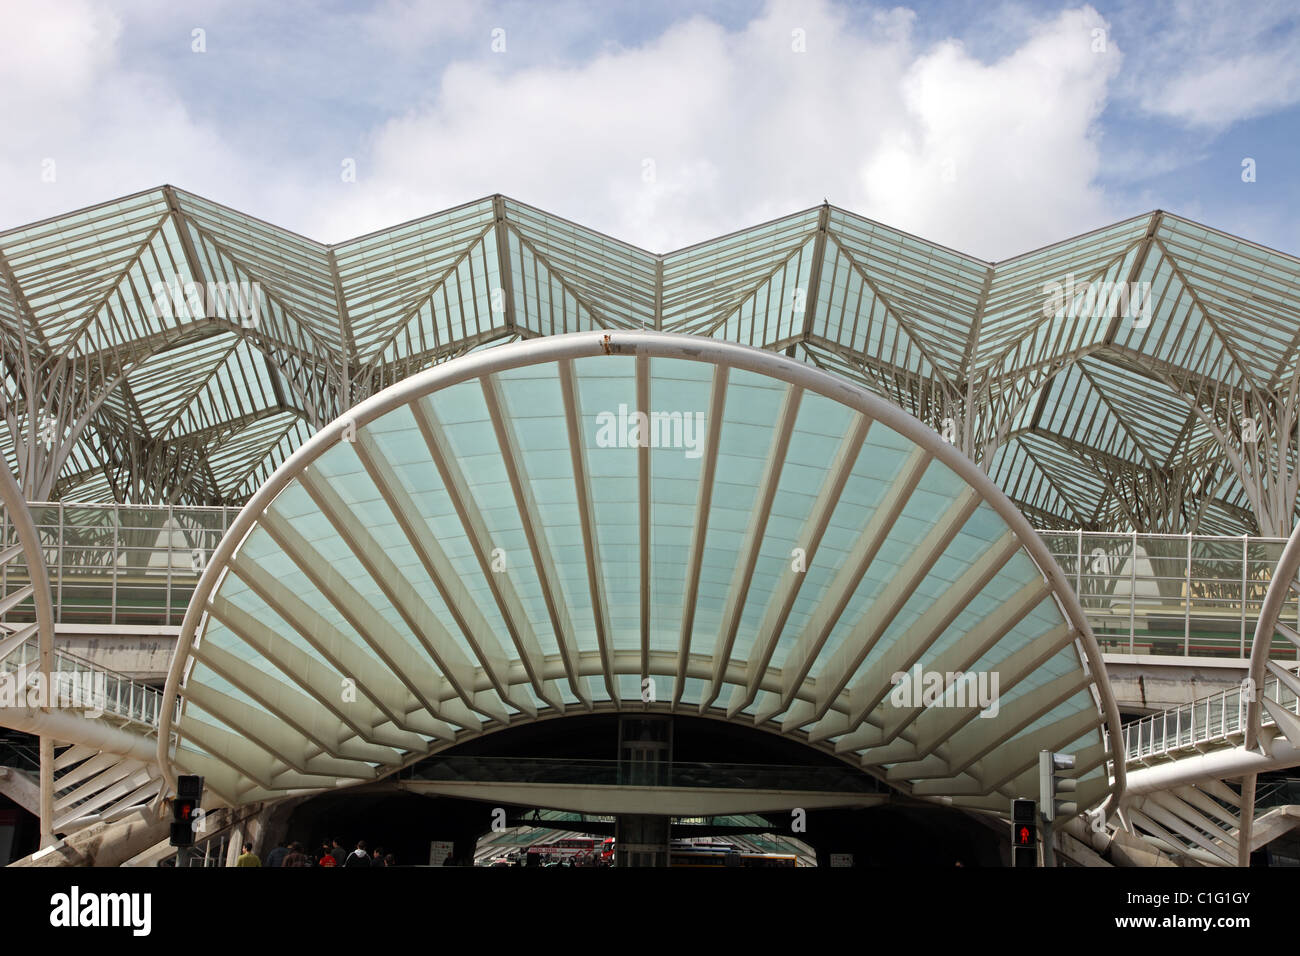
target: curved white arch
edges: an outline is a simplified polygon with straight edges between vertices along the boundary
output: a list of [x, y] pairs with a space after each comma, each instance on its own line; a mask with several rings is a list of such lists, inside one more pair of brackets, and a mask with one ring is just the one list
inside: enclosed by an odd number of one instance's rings
[[[1300, 648], [1300, 633], [1280, 621], [1287, 598], [1298, 588], [1297, 574], [1300, 570], [1300, 525], [1291, 534], [1275, 569], [1263, 601], [1252, 641], [1248, 672], [1248, 686], [1255, 691], [1248, 696], [1244, 733], [1243, 748], [1248, 754], [1259, 749], [1262, 719], [1266, 709], [1287, 744], [1300, 747], [1300, 721], [1285, 708], [1278, 706], [1265, 696], [1266, 672], [1270, 672], [1279, 683], [1293, 694], [1300, 695], [1300, 679], [1293, 673], [1277, 666], [1269, 659], [1275, 634], [1281, 633]], [[1238, 866], [1249, 866], [1254, 815], [1256, 773], [1243, 775], [1238, 840]]]
[[[30, 510], [18, 484], [6, 461], [0, 461], [0, 504], [14, 528], [27, 570], [35, 614], [34, 627], [6, 629], [0, 635], [0, 658], [4, 657], [16, 646], [29, 638], [33, 629], [38, 642], [40, 670], [48, 687], [54, 664], [54, 617], [44, 552]], [[53, 739], [43, 733], [40, 738], [40, 823], [42, 846], [52, 840], [54, 823], [53, 792]]]
[[35, 626], [40, 648], [42, 670], [48, 675], [53, 666], [54, 618], [44, 552], [27, 503], [15, 478], [5, 462], [0, 461], [0, 504], [14, 528], [23, 557], [27, 565], [35, 612]]
[[[284, 463], [239, 513], [204, 571], [186, 615], [164, 695], [158, 757], [168, 781], [174, 780], [173, 757], [182, 765], [207, 771], [216, 791], [232, 802], [269, 798], [303, 790], [320, 790], [330, 776], [344, 780], [365, 779], [367, 773], [381, 775], [476, 733], [497, 729], [509, 723], [511, 710], [527, 715], [543, 707], [575, 707], [587, 710], [601, 703], [601, 693], [589, 679], [604, 679], [604, 698], [615, 708], [630, 695], [618, 693], [617, 677], [653, 674], [674, 676], [671, 708], [695, 712], [723, 708], [732, 719], [769, 723], [823, 750], [859, 757], [864, 767], [913, 793], [973, 808], [1005, 810], [1007, 788], [1027, 790], [1031, 771], [1020, 766], [1027, 743], [1046, 741], [1055, 732], [1076, 733], [1069, 741], [1101, 731], [1097, 744], [1088, 750], [1094, 759], [1085, 805], [1095, 805], [1105, 795], [1111, 808], [1124, 786], [1123, 763], [1117, 751], [1118, 711], [1108, 685], [1099, 647], [1066, 579], [1026, 519], [982, 471], [933, 432], [900, 409], [843, 380], [770, 352], [701, 338], [649, 332], [578, 333], [532, 340], [473, 354], [420, 373], [368, 399], [318, 433]], [[648, 637], [648, 587], [650, 451], [636, 448], [638, 493], [622, 504], [639, 509], [641, 588], [640, 649], [615, 647], [607, 619], [602, 633], [600, 583], [605, 568], [587, 547], [586, 558], [596, 624], [595, 647], [581, 648], [567, 633], [562, 623], [569, 611], [555, 582], [552, 548], [546, 542], [547, 530], [532, 501], [528, 477], [520, 473], [525, 456], [509, 417], [502, 376], [515, 370], [550, 365], [559, 378], [571, 440], [576, 434], [579, 387], [607, 355], [635, 360], [620, 366], [626, 387], [635, 389], [634, 408], [648, 409], [655, 368], [693, 368], [699, 387], [708, 391], [710, 420], [721, 421], [730, 376], [753, 373], [780, 395], [770, 432], [761, 432], [768, 449], [753, 501], [747, 536], [723, 570], [733, 578], [718, 634], [697, 638], [692, 628], [706, 521], [694, 525], [683, 605], [682, 644], [676, 649], [652, 647]], [[326, 756], [319, 730], [298, 725], [291, 745], [275, 728], [298, 703], [280, 705], [274, 714], [254, 715], [247, 700], [263, 701], [259, 694], [280, 692], [278, 686], [265, 684], [257, 673], [262, 660], [250, 668], [219, 647], [205, 651], [194, 640], [210, 626], [233, 629], [244, 642], [279, 656], [279, 673], [287, 673], [320, 702], [320, 687], [311, 688], [312, 676], [294, 672], [314, 655], [290, 652], [275, 631], [227, 600], [222, 587], [238, 578], [232, 589], [251, 578], [258, 584], [259, 598], [283, 610], [293, 602], [293, 594], [276, 592], [277, 581], [239, 551], [259, 531], [300, 569], [309, 564], [320, 594], [347, 583], [345, 578], [331, 578], [328, 565], [295, 531], [294, 522], [275, 512], [276, 499], [290, 488], [305, 492], [335, 529], [342, 528], [356, 558], [381, 587], [429, 653], [429, 660], [414, 660], [398, 642], [377, 642], [378, 654], [399, 653], [428, 680], [405, 680], [403, 688], [396, 685], [401, 666], [386, 675], [371, 667], [366, 681], [372, 704], [384, 696], [376, 686], [387, 684], [392, 692], [388, 706], [376, 706], [359, 725], [388, 714], [383, 733]], [[545, 654], [527, 631], [513, 570], [494, 583], [485, 564], [482, 570], [491, 594], [482, 609], [497, 605], [506, 628], [485, 627], [486, 618], [467, 619], [446, 603], [464, 637], [449, 632], [433, 638], [419, 633], [423, 626], [435, 627], [424, 599], [384, 572], [393, 566], [369, 538], [364, 521], [321, 469], [331, 462], [324, 456], [343, 444], [350, 444], [411, 542], [427, 550], [419, 552], [438, 587], [460, 587], [459, 580], [448, 581], [447, 565], [430, 565], [437, 541], [419, 543], [429, 529], [418, 527], [421, 515], [381, 454], [372, 432], [382, 435], [381, 419], [402, 408], [416, 417], [431, 457], [442, 478], [442, 490], [455, 502], [468, 540], [483, 563], [483, 547], [491, 542], [472, 488], [432, 406], [436, 396], [471, 381], [480, 384], [486, 413], [482, 424], [492, 424], [502, 474], [500, 495], [514, 498], [528, 543], [530, 573], [535, 575], [557, 634], [556, 653]], [[820, 638], [809, 638], [811, 624], [793, 638], [780, 670], [771, 663], [800, 583], [776, 587], [763, 617], [762, 638], [754, 636], [755, 654], [732, 655], [778, 481], [793, 437], [803, 435], [806, 423], [798, 418], [800, 403], [844, 410], [851, 424], [838, 434], [839, 451], [801, 528], [820, 541], [871, 428], [880, 425], [909, 450], [901, 468], [881, 484], [892, 488], [893, 499], [875, 502], [871, 523], [859, 528], [843, 564], [834, 572], [840, 599], [817, 604], [823, 627]], [[934, 718], [937, 708], [925, 705], [875, 724], [882, 695], [890, 689], [879, 681], [894, 663], [910, 666], [931, 651], [935, 662], [959, 660], [958, 650], [995, 648], [1025, 614], [1040, 607], [1052, 610], [1060, 624], [1031, 648], [1027, 642], [1010, 675], [1023, 692], [1016, 718], [996, 730], [997, 720], [971, 722], [974, 711], [957, 720]], [[854, 642], [828, 642], [850, 600], [859, 597], [858, 586], [899, 519], [913, 489], [922, 481], [931, 462], [937, 462], [960, 481], [942, 517], [926, 531], [894, 575], [881, 586], [884, 623], [859, 621], [863, 636]], [[951, 605], [934, 600], [894, 643], [877, 645], [884, 631], [962, 530], [967, 519], [981, 507], [1003, 528], [985, 551], [954, 564], [952, 590], [958, 594]], [[981, 616], [970, 610], [971, 602], [1016, 555], [1028, 558], [1038, 583], [1024, 582], [1024, 589]], [[594, 509], [590, 472], [584, 469], [585, 439], [569, 443], [585, 540], [593, 541]], [[721, 429], [710, 428], [707, 447], [703, 449], [696, 514], [708, 517]], [[188, 712], [227, 715], [239, 729], [231, 734], [195, 718], [187, 734], [184, 718], [177, 728], [171, 722], [172, 702], [180, 695]], [[941, 639], [957, 615], [964, 613], [975, 621], [969, 637], [952, 628], [954, 651], [943, 657]], [[190, 747], [170, 752], [174, 729], [184, 738], [203, 740], [210, 750], [229, 749], [218, 758]], [[331, 645], [336, 662], [368, 665], [358, 646]], [[1076, 705], [1081, 688], [1092, 693], [1091, 717]], [[692, 641], [716, 643], [713, 655], [691, 654]], [[260, 770], [251, 777], [235, 750], [256, 758]], [[296, 714], [305, 721], [332, 710], [311, 705]], [[214, 660], [224, 676], [208, 684], [187, 674], [215, 673]], [[316, 753], [287, 752], [308, 739], [315, 739]], [[311, 609], [288, 611], [301, 630]], [[1072, 700], [1077, 701], [1067, 720], [1052, 716]], [[910, 725], [922, 726], [929, 720], [927, 731], [909, 742]], [[1061, 672], [1063, 658], [1052, 655], [1069, 650], [1075, 663]], [[1000, 746], [1028, 729], [1038, 735], [1017, 737], [1020, 748]], [[247, 697], [241, 709], [228, 691], [236, 687]], [[683, 691], [686, 680], [699, 680], [698, 691]], [[733, 688], [728, 702], [716, 703], [727, 685]], [[852, 575], [849, 558], [856, 558], [863, 569]], [[959, 750], [937, 757], [938, 752], [951, 744]], [[412, 701], [423, 711], [400, 710]], [[353, 602], [352, 610], [365, 612], [364, 602]], [[1042, 671], [1045, 656], [1056, 668]], [[967, 772], [973, 767], [988, 771], [984, 776]], [[359, 731], [350, 738], [355, 743], [365, 736]], [[380, 631], [387, 625], [368, 617]], [[875, 597], [866, 610], [878, 611]], [[1052, 747], [1060, 750], [1069, 740], [1061, 740]], [[1028, 692], [1055, 680], [1037, 694]], [[807, 400], [817, 395], [831, 404]], [[386, 748], [397, 756], [382, 759]], [[262, 689], [249, 692], [250, 681]], [[333, 677], [346, 670], [330, 670]]]
[[[1213, 865], [1249, 866], [1251, 851], [1293, 827], [1293, 808], [1274, 808], [1255, 828], [1256, 776], [1300, 764], [1300, 677], [1271, 657], [1276, 634], [1300, 648], [1300, 632], [1280, 620], [1289, 595], [1300, 590], [1300, 531], [1293, 531], [1275, 566], [1253, 635], [1247, 677], [1240, 689], [1223, 693], [1217, 706], [1239, 715], [1221, 736], [1206, 745], [1185, 748], [1184, 755], [1169, 754], [1173, 759], [1133, 768], [1126, 784], [1124, 818], [1141, 829], [1137, 832], [1160, 849]], [[1226, 782], [1240, 780], [1240, 792], [1234, 791]]]
[[[156, 763], [156, 743], [149, 737], [56, 705], [59, 694], [52, 691], [47, 707], [0, 707], [0, 724], [40, 738], [40, 819], [42, 846], [52, 845], [57, 834], [70, 834], [99, 819], [100, 812], [120, 813], [156, 797], [162, 781]], [[35, 622], [15, 625], [0, 623], [0, 662], [14, 654], [23, 657], [23, 645], [36, 637], [38, 657], [16, 667], [23, 683], [37, 668], [44, 676], [46, 688], [55, 688], [66, 663], [54, 648], [54, 616], [43, 547], [27, 502], [6, 464], [0, 460], [0, 504], [15, 530], [28, 582], [5, 596], [7, 604], [28, 594], [33, 603]], [[10, 546], [0, 558], [0, 565], [16, 558], [19, 554]], [[73, 669], [87, 666], [79, 661]]]
[[[1300, 525], [1291, 534], [1275, 568], [1263, 601], [1252, 641], [1249, 663], [1248, 676], [1256, 688], [1263, 688], [1269, 666], [1269, 658], [1275, 634], [1282, 633], [1300, 648], [1300, 637], [1294, 628], [1281, 624], [1280, 619], [1286, 601], [1293, 591], [1300, 588], [1296, 573], [1300, 571]], [[1265, 706], [1261, 699], [1262, 694], [1256, 693], [1248, 701], [1244, 744], [1247, 749], [1254, 749], [1258, 744], [1262, 712]]]

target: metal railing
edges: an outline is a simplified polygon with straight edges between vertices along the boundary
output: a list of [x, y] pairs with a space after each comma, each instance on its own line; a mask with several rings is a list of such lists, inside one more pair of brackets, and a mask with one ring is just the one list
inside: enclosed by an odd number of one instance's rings
[[[52, 706], [66, 706], [90, 716], [98, 716], [99, 712], [151, 728], [157, 727], [162, 703], [162, 691], [75, 656], [56, 649], [54, 653], [54, 664], [48, 696]], [[33, 637], [20, 644], [0, 662], [0, 673], [19, 673], [30, 666], [29, 674], [40, 667], [39, 641]]]
[[[1244, 733], [1248, 700], [1239, 687], [1196, 700], [1186, 705], [1143, 717], [1124, 725], [1122, 729], [1126, 762], [1170, 755], [1176, 751], [1191, 750], [1211, 742], [1228, 741]], [[1261, 695], [1300, 716], [1300, 699], [1274, 677], [1269, 677], [1258, 691]], [[1270, 726], [1275, 723], [1266, 710], [1261, 709], [1261, 725]]]
[[156, 867], [205, 868], [224, 868], [229, 848], [230, 834], [227, 829], [217, 836], [207, 837], [196, 841], [192, 847], [186, 848], [183, 854], [179, 851], [171, 853], [156, 863]]
[[[1115, 653], [1244, 658], [1247, 654], [1263, 598], [1286, 539], [1279, 538], [1072, 532], [1040, 532], [1077, 594], [1104, 651]], [[239, 509], [229, 507], [145, 506], [62, 502], [30, 504], [45, 551], [57, 624], [179, 625], [202, 569]], [[9, 593], [26, 583], [26, 567], [18, 558], [0, 572], [0, 593]], [[1279, 660], [1296, 660], [1297, 648], [1279, 636], [1269, 657]], [[1300, 601], [1291, 594], [1281, 616], [1284, 621], [1300, 624]], [[31, 620], [30, 600], [9, 611], [9, 621]], [[0, 547], [14, 542], [14, 529], [7, 524], [0, 528]]]
[[14, 732], [5, 734], [0, 727], [0, 767], [8, 767], [38, 774], [40, 764], [39, 749], [35, 742], [36, 738]]
[[[226, 507], [146, 506], [58, 502], [29, 504], [45, 553], [56, 623], [119, 624], [179, 626], [199, 576], [238, 509]], [[25, 563], [19, 558], [0, 571], [0, 589], [6, 594], [27, 582]], [[6, 619], [13, 621], [31, 620], [30, 601], [10, 611]], [[0, 539], [4, 546], [16, 542], [15, 531], [5, 518]]]
[[458, 781], [566, 784], [618, 786], [651, 786], [729, 789], [760, 789], [829, 792], [879, 792], [877, 782], [872, 778], [845, 768], [829, 766], [787, 766], [675, 761], [655, 764], [639, 764], [615, 760], [459, 756], [432, 757], [400, 772], [399, 779], [421, 781]]
[[[1275, 567], [1286, 543], [1285, 538], [1099, 533], [1076, 531], [1039, 533], [1075, 589], [1103, 651], [1114, 653], [1243, 658], [1248, 657], [1256, 623]], [[1297, 660], [1297, 646], [1277, 635], [1269, 657], [1276, 660]], [[1288, 597], [1280, 618], [1286, 622], [1300, 622], [1300, 605], [1294, 593]]]
[[1257, 812], [1281, 806], [1290, 806], [1300, 804], [1300, 779], [1292, 777], [1272, 780], [1260, 780], [1256, 794], [1255, 808]]

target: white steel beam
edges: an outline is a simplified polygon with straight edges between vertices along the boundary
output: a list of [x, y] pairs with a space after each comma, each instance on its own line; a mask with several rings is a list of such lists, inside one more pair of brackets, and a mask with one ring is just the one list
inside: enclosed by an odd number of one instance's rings
[[[231, 571], [241, 580], [274, 612], [287, 623], [331, 666], [354, 681], [358, 689], [376, 705], [394, 724], [417, 732], [441, 735], [440, 724], [432, 715], [444, 716], [448, 707], [437, 699], [441, 696], [451, 696], [451, 702], [461, 704], [460, 711], [476, 722], [478, 718], [463, 705], [448, 681], [404, 641], [395, 646], [379, 642], [368, 627], [360, 633], [363, 641], [377, 640], [371, 647], [386, 669], [367, 655], [361, 648], [331, 624], [300, 596], [294, 593], [253, 559], [242, 552], [231, 563]], [[318, 572], [315, 576], [325, 585], [330, 571]]]
[[765, 460], [763, 472], [750, 515], [750, 519], [737, 553], [737, 559], [721, 619], [721, 627], [713, 652], [713, 675], [707, 690], [702, 695], [699, 708], [702, 712], [712, 705], [721, 689], [722, 674], [731, 656], [755, 568], [762, 545], [803, 394], [802, 389], [791, 386], [786, 389]]
[[[1009, 530], [980, 555], [947, 590], [942, 599], [929, 607], [873, 661], [867, 670], [849, 689], [850, 709], [847, 717], [850, 725], [861, 723], [885, 699], [894, 683], [892, 675], [907, 671], [922, 658], [1006, 564], [1020, 548], [1018, 540]], [[811, 739], [817, 739], [816, 728], [810, 732]]]
[[698, 599], [704, 549], [707, 538], [720, 442], [724, 419], [729, 369], [723, 365], [716, 365], [713, 371], [704, 451], [702, 456], [701, 475], [697, 496], [690, 554], [687, 565], [677, 663], [672, 698], [674, 706], [680, 702], [685, 683], [687, 666], [694, 629], [694, 620]]
[[427, 744], [420, 735], [395, 728], [374, 704], [359, 695], [355, 701], [345, 701], [346, 677], [284, 640], [268, 625], [224, 598], [217, 595], [209, 604], [209, 613], [249, 646], [253, 648], [337, 718], [336, 740], [343, 741], [350, 733], [365, 740], [403, 750], [423, 750]]
[[608, 699], [618, 705], [619, 689], [612, 665], [613, 655], [612, 635], [596, 526], [593, 495], [587, 459], [586, 439], [582, 427], [581, 403], [572, 359], [565, 358], [557, 363], [562, 393], [578, 507], [584, 542], [589, 586], [602, 675]]
[[[816, 704], [812, 719], [822, 719], [906, 603], [980, 503], [980, 497], [972, 488], [965, 488], [958, 496], [881, 590], [856, 624], [834, 650], [816, 678]], [[784, 726], [796, 726], [791, 717]]]
[[[970, 628], [965, 635], [931, 662], [929, 669], [938, 673], [966, 673], [1005, 637], [1007, 633], [1047, 596], [1049, 589], [1044, 581], [1037, 579], [1025, 585], [1000, 605], [997, 609]], [[924, 706], [891, 708], [891, 713], [883, 719], [879, 740], [888, 742], [919, 718], [925, 711]], [[1068, 637], [1068, 628], [1062, 628], [1061, 638]]]
[[[386, 548], [368, 530], [328, 482], [319, 479], [309, 471], [304, 471], [298, 481], [320, 509], [402, 619], [411, 633], [446, 673], [458, 675], [458, 694], [471, 707], [476, 700], [459, 692], [466, 685], [472, 686], [473, 665], [454, 641], [451, 634], [411, 582], [388, 556]], [[512, 691], [505, 679], [508, 663], [504, 655], [485, 647], [483, 670], [502, 699], [531, 715], [536, 712], [531, 700], [524, 694]], [[389, 644], [403, 639], [355, 589], [349, 586], [343, 594], [363, 611], [363, 619], [369, 619], [381, 642]]]
[[481, 378], [480, 382], [524, 531], [563, 662], [570, 689], [586, 709], [590, 710], [592, 702], [588, 679], [579, 673], [575, 631], [559, 585], [559, 578], [542, 513], [535, 500], [530, 482], [526, 474], [514, 427], [505, 410], [505, 399], [497, 376], [488, 375]]
[[782, 664], [783, 687], [778, 703], [765, 705], [756, 716], [757, 723], [787, 710], [803, 685], [814, 662], [904, 507], [931, 460], [931, 455], [920, 446], [911, 452], [895, 476], [835, 578], [825, 591], [825, 595]]
[[194, 652], [194, 657], [244, 693], [261, 702], [268, 713], [311, 742], [322, 752], [338, 758], [377, 763], [391, 763], [398, 758], [400, 750], [371, 743], [356, 735], [340, 739], [338, 717], [298, 690], [297, 684], [287, 684], [238, 657], [207, 642]]
[[[498, 605], [501, 615], [537, 696], [560, 711], [564, 702], [553, 682], [542, 679], [543, 654], [524, 609], [507, 572], [496, 572], [491, 565], [493, 548], [489, 531], [458, 462], [451, 452], [452, 446], [429, 398], [420, 398], [410, 403], [411, 410], [477, 559], [486, 582]], [[514, 706], [534, 716], [537, 709], [531, 701], [524, 701], [525, 707], [516, 701]]]
[[[1068, 625], [1063, 623], [1041, 635], [1012, 653], [998, 664], [999, 692], [1004, 695], [1025, 677], [1070, 644], [1073, 636]], [[916, 720], [917, 744], [923, 750], [929, 750], [942, 741], [949, 739], [977, 718], [980, 711], [978, 707], [961, 708], [930, 708]]]
[[795, 570], [792, 563], [786, 566], [768, 604], [746, 667], [746, 682], [743, 688], [737, 687], [728, 706], [728, 716], [732, 717], [753, 702], [758, 691], [759, 681], [771, 662], [778, 640], [814, 560], [848, 478], [851, 474], [871, 425], [871, 419], [859, 413], [854, 417], [839, 446], [797, 541], [803, 552], [804, 571]]

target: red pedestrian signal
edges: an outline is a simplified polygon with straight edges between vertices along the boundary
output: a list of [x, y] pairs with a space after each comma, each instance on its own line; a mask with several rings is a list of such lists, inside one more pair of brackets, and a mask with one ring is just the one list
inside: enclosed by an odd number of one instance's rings
[[1034, 801], [1025, 799], [1014, 799], [1012, 803], [1012, 867], [1037, 867], [1038, 861], [1037, 808]]
[[194, 841], [193, 827], [196, 813], [201, 802], [203, 787], [203, 777], [194, 775], [180, 775], [177, 781], [177, 795], [172, 801], [173, 818], [170, 829], [170, 842], [172, 846], [185, 847], [193, 845]]

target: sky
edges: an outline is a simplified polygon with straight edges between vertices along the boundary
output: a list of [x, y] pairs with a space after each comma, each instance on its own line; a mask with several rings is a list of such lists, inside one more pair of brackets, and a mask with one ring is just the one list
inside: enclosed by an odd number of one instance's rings
[[371, 3], [126, 0], [5, 0], [0, 66], [0, 231], [168, 182], [323, 242], [341, 241], [498, 192], [655, 252], [666, 252], [826, 201], [983, 259], [1000, 260], [1158, 207], [1292, 254], [1300, 250], [1300, 3], [1134, 0], [1073, 4], [931, 0], [896, 6], [826, 0], [704, 3], [578, 0], [381, 0]]

